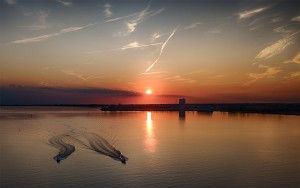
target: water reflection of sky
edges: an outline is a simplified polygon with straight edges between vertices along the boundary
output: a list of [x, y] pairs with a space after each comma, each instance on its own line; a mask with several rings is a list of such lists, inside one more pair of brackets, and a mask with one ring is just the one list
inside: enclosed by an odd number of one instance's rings
[[[75, 110], [53, 108], [40, 110], [23, 108], [12, 110], [0, 110], [0, 140], [0, 162], [1, 170], [0, 187], [43, 187], [47, 188], [58, 187], [187, 187], [299, 187], [300, 183], [298, 176], [299, 172], [299, 157], [300, 129], [299, 124], [300, 116], [294, 116], [251, 114], [232, 114], [216, 112], [212, 114], [188, 112], [184, 121], [178, 120], [178, 112], [102, 112], [96, 109], [87, 110], [86, 108]], [[53, 135], [69, 132], [71, 128], [81, 129], [101, 135], [128, 157], [129, 161], [124, 165], [112, 159], [80, 147], [69, 157], [60, 164], [53, 161], [53, 157], [58, 151], [47, 145], [48, 139]], [[112, 138], [117, 138], [114, 143]]]
[[146, 151], [150, 153], [154, 153], [156, 148], [156, 141], [153, 128], [154, 128], [153, 125], [152, 114], [151, 112], [147, 112], [146, 115], [146, 126], [145, 143], [145, 147]]

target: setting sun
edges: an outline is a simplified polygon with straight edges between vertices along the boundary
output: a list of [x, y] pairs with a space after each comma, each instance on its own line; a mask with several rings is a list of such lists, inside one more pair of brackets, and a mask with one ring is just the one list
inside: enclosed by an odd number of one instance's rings
[[152, 89], [149, 88], [145, 90], [146, 95], [152, 95], [153, 91], [152, 93]]

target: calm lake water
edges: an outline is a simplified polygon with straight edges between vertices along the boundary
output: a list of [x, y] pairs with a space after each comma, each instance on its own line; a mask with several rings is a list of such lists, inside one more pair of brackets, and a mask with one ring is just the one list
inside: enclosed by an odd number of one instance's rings
[[[36, 107], [2, 107], [0, 112], [1, 172], [1, 188], [44, 187], [54, 188], [61, 187], [90, 187], [231, 187], [300, 187], [300, 116], [248, 114], [233, 114], [216, 112], [209, 114], [192, 112], [186, 113], [185, 118], [180, 118], [176, 112], [102, 112], [96, 109], [88, 108]], [[130, 159], [126, 164], [82, 147], [78, 147], [68, 158], [58, 163], [52, 158], [59, 153], [57, 149], [49, 145], [48, 139], [56, 135], [72, 132], [88, 131], [102, 136]]]

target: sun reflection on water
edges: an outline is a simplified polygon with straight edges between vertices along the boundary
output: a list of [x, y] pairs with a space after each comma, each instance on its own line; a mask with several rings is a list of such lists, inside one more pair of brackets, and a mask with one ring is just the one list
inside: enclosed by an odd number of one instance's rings
[[151, 153], [155, 152], [156, 146], [156, 140], [154, 134], [153, 127], [152, 114], [151, 112], [147, 112], [146, 115], [146, 129], [145, 144], [146, 150]]

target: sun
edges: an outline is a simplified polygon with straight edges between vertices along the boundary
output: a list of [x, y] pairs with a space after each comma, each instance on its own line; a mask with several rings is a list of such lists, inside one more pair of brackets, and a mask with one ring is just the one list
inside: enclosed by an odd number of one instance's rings
[[145, 94], [148, 95], [152, 95], [153, 91], [152, 93], [152, 89], [149, 88], [145, 90]]

